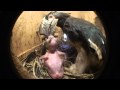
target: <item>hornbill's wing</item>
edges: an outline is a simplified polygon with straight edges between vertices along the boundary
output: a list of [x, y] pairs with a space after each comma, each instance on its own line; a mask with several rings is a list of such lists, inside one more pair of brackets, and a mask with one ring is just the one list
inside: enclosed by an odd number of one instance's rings
[[95, 26], [89, 22], [88, 22], [84, 20], [72, 17], [69, 17], [64, 24], [63, 31], [67, 34], [70, 39], [70, 40], [74, 42], [75, 41], [82, 41], [86, 48], [87, 47], [88, 47], [87, 50], [90, 46], [90, 48], [94, 49], [97, 54], [99, 59], [101, 60], [102, 58], [103, 52], [105, 55], [106, 50], [105, 52], [106, 41], [105, 38], [99, 29]]

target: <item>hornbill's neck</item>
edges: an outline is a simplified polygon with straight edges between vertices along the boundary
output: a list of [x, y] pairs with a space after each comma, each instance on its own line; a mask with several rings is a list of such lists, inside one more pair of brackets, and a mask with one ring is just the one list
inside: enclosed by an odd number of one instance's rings
[[68, 17], [70, 17], [70, 15], [66, 14], [62, 15], [58, 18], [58, 21], [57, 26], [61, 28], [63, 28], [65, 22]]

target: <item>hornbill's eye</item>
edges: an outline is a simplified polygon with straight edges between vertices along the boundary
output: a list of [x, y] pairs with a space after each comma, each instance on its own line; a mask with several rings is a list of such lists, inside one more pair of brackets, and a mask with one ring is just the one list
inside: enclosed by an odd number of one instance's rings
[[53, 18], [53, 16], [49, 16], [49, 18]]

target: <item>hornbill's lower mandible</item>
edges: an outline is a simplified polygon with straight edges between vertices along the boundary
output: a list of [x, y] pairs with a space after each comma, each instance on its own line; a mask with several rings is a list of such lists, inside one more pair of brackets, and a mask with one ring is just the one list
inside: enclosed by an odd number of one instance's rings
[[[80, 47], [81, 49], [80, 45], [81, 46], [84, 48], [84, 51], [82, 49], [81, 51], [86, 52], [86, 56], [87, 54], [88, 56], [94, 54], [94, 55], [96, 54], [98, 61], [103, 60], [104, 56], [105, 58], [106, 52], [106, 40], [102, 33], [101, 32], [96, 26], [89, 22], [82, 19], [77, 18], [70, 16], [71, 15], [66, 13], [54, 11], [52, 13], [51, 11], [48, 15], [47, 14], [45, 18], [48, 20], [50, 18], [54, 18], [55, 21], [57, 21], [57, 26], [61, 28], [64, 33], [66, 33], [69, 39], [73, 45], [78, 51], [78, 55], [82, 53], [79, 53], [80, 51]], [[81, 58], [79, 57], [83, 55], [81, 55], [77, 58]], [[87, 58], [88, 60], [91, 58]], [[55, 20], [56, 19], [58, 20]], [[84, 69], [84, 66], [83, 67]]]

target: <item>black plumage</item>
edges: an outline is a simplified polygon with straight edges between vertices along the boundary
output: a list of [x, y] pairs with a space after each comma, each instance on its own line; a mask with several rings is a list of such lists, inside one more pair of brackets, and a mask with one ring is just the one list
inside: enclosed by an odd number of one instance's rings
[[[47, 16], [48, 18], [48, 15], [53, 15], [57, 20], [58, 18], [57, 26], [59, 26], [62, 30], [63, 32], [67, 34], [68, 38], [73, 42], [71, 43], [78, 42], [82, 42], [83, 44], [83, 46], [89, 54], [91, 52], [96, 52], [97, 54], [101, 54], [102, 58], [106, 53], [106, 40], [101, 31], [96, 26], [89, 22], [85, 20], [77, 18], [70, 16], [71, 15], [66, 13], [60, 12], [56, 12], [56, 11], [54, 12], [50, 12]], [[102, 59], [100, 56], [99, 59]], [[102, 53], [99, 53], [100, 52]]]

